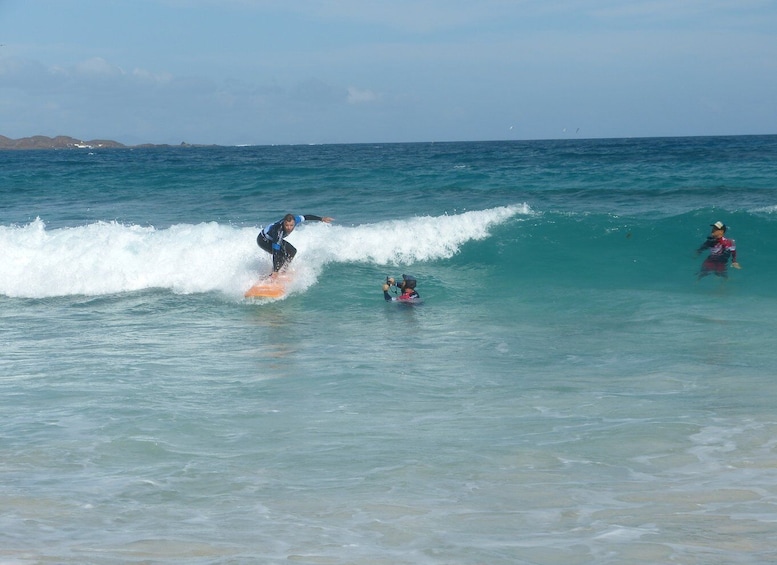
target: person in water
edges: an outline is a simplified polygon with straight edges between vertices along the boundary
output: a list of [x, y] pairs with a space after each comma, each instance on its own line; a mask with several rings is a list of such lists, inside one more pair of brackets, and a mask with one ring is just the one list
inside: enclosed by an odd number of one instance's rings
[[260, 248], [272, 255], [273, 267], [273, 271], [270, 277], [276, 277], [278, 272], [289, 264], [295, 256], [297, 251], [295, 247], [286, 241], [285, 237], [289, 235], [294, 229], [297, 224], [306, 221], [319, 221], [327, 223], [331, 223], [334, 219], [330, 217], [322, 217], [310, 214], [300, 215], [287, 214], [284, 218], [264, 228], [257, 237], [257, 243]]
[[737, 255], [735, 241], [725, 237], [727, 226], [720, 221], [711, 224], [711, 233], [700, 247], [696, 251], [697, 255], [701, 254], [706, 248], [710, 250], [709, 256], [704, 260], [699, 271], [697, 280], [711, 274], [722, 277], [727, 277], [727, 265], [730, 258], [732, 260], [731, 267], [738, 269], [742, 268], [737, 261]]
[[[416, 289], [417, 280], [411, 276], [402, 274], [402, 280], [400, 283], [396, 283], [395, 279], [391, 277], [387, 278], [386, 282], [383, 286], [384, 299], [387, 301], [414, 301], [420, 299], [420, 296]], [[393, 285], [401, 290], [400, 296], [396, 297], [391, 296], [389, 291]]]

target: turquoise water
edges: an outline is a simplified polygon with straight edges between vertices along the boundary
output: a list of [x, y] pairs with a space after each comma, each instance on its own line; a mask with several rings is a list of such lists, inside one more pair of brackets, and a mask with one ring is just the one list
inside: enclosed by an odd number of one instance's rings
[[[777, 520], [776, 305], [772, 243], [777, 213], [777, 136], [757, 137], [20, 152], [0, 152], [0, 529], [0, 563], [274, 563], [435, 564], [768, 563], [777, 560], [773, 523]], [[254, 242], [260, 228], [289, 212], [334, 216], [334, 224], [304, 223], [289, 238], [298, 248], [292, 293], [280, 301], [248, 302], [241, 295], [271, 264]], [[694, 278], [702, 258], [694, 254], [716, 219], [728, 224], [743, 268], [723, 280]], [[424, 305], [385, 304], [380, 287], [387, 274], [417, 276]]]

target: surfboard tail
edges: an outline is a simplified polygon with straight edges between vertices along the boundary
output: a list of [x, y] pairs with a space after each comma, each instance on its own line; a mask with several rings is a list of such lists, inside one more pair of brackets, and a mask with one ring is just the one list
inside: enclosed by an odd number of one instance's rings
[[261, 279], [245, 292], [244, 296], [247, 298], [282, 298], [287, 292], [288, 286], [292, 279], [287, 275], [280, 275], [274, 278], [266, 277]]

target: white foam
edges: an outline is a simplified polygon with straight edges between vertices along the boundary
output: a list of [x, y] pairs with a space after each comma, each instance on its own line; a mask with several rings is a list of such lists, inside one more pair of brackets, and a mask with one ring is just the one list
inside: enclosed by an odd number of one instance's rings
[[[239, 297], [261, 273], [268, 273], [271, 268], [270, 256], [258, 249], [255, 241], [260, 227], [238, 227], [216, 223], [178, 224], [165, 229], [108, 222], [101, 222], [75, 227], [47, 230], [44, 221], [39, 218], [25, 226], [0, 226], [0, 246], [4, 256], [0, 266], [0, 294], [12, 297], [44, 297], [74, 295], [99, 295], [159, 288], [179, 293], [221, 292]], [[421, 217], [354, 226], [305, 222], [287, 239], [300, 250], [294, 263], [298, 278], [292, 290], [301, 291], [314, 283], [326, 263], [371, 262], [382, 265], [393, 264], [409, 265], [415, 262], [451, 257], [468, 241], [487, 238], [491, 228], [518, 214], [532, 213], [528, 206], [522, 205], [434, 217]]]

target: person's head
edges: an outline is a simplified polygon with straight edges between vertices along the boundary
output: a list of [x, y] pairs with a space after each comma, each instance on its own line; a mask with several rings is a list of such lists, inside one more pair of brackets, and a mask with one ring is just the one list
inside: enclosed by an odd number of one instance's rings
[[727, 227], [723, 222], [717, 221], [711, 225], [711, 232], [713, 236], [717, 237], [721, 237], [726, 233]]
[[411, 276], [402, 274], [403, 281], [399, 286], [404, 290], [411, 290], [415, 289], [417, 282], [415, 278]]
[[287, 214], [283, 219], [283, 226], [284, 232], [288, 234], [292, 232], [296, 224], [296, 220], [294, 214]]

